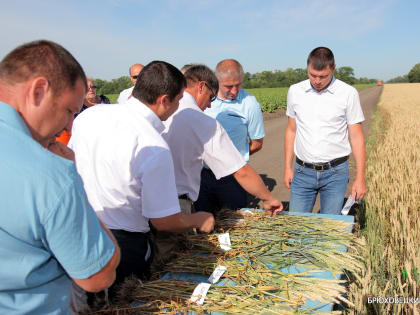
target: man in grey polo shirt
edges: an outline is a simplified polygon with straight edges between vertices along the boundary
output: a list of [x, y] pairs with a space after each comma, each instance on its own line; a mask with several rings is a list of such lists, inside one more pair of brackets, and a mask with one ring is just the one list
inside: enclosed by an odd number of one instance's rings
[[[366, 156], [363, 131], [361, 123], [364, 119], [357, 90], [351, 86], [339, 80], [334, 77], [335, 64], [333, 52], [325, 47], [318, 47], [311, 52], [307, 60], [309, 79], [293, 85], [289, 89], [287, 100], [287, 109], [288, 123], [285, 135], [285, 159], [284, 182], [287, 188], [291, 188], [290, 207], [291, 211], [306, 212], [312, 211], [318, 192], [320, 193], [321, 207], [321, 213], [340, 214], [349, 177], [348, 159], [349, 155], [353, 150], [357, 171], [356, 178], [352, 186], [352, 196], [356, 199], [362, 199], [367, 191], [365, 180], [365, 164]], [[296, 154], [296, 164], [292, 165], [293, 155]]]

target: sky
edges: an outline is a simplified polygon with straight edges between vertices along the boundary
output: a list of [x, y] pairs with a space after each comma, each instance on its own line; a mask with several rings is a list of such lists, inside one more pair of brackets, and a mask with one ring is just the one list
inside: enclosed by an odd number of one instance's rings
[[47, 39], [59, 43], [71, 52], [81, 64], [88, 76], [109, 80], [128, 74], [128, 67], [134, 63], [146, 64], [154, 60], [164, 60], [179, 68], [188, 63], [203, 63], [214, 69], [220, 59], [235, 58], [243, 65], [244, 71], [254, 73], [266, 70], [285, 70], [289, 68], [306, 68], [306, 59], [311, 50], [319, 46], [329, 47], [334, 53], [337, 67], [348, 66], [353, 67], [355, 76], [387, 80], [408, 73], [415, 64], [420, 63], [420, 0], [412, 0], [245, 0], [70, 0], [8, 1], [0, 0], [0, 59], [20, 44], [38, 39]]

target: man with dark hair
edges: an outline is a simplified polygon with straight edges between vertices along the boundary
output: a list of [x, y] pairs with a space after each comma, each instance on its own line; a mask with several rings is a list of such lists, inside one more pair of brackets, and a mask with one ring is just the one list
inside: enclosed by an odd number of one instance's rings
[[[0, 313], [63, 314], [70, 313], [69, 306], [71, 279], [86, 291], [96, 292], [109, 287], [115, 279], [115, 270], [119, 260], [119, 249], [109, 230], [102, 226], [87, 200], [82, 181], [76, 170], [74, 163], [59, 156], [68, 154], [68, 150], [52, 141], [65, 128], [70, 129], [74, 114], [80, 110], [86, 90], [86, 78], [82, 68], [70, 53], [58, 44], [47, 41], [36, 41], [22, 45], [11, 52], [0, 62], [0, 143], [2, 150], [0, 157], [0, 189], [1, 193], [0, 238]], [[50, 148], [56, 155], [44, 148]]]
[[[263, 143], [263, 139], [265, 135], [263, 118], [260, 104], [257, 102], [256, 98], [245, 91], [241, 88], [244, 74], [241, 64], [237, 61], [233, 59], [228, 59], [220, 61], [216, 68], [216, 74], [219, 84], [219, 88], [216, 99], [212, 102], [211, 107], [206, 109], [205, 113], [211, 117], [215, 118], [225, 129], [233, 143], [241, 154], [247, 163], [251, 154], [261, 150]], [[237, 181], [236, 176], [230, 175], [217, 179], [214, 173], [209, 168], [204, 167], [202, 171], [200, 193], [198, 198], [194, 205], [197, 210], [218, 209], [225, 207], [235, 209], [245, 207], [247, 203], [247, 193]]]
[[[318, 192], [320, 193], [321, 207], [321, 213], [340, 214], [349, 177], [348, 160], [349, 154], [353, 151], [357, 171], [356, 178], [352, 186], [352, 198], [357, 199], [362, 199], [367, 191], [365, 180], [365, 163], [366, 157], [364, 139], [361, 123], [364, 119], [357, 90], [334, 77], [335, 64], [333, 52], [325, 47], [319, 47], [310, 52], [307, 62], [309, 79], [291, 86], [288, 92], [287, 107], [288, 124], [285, 135], [285, 161], [284, 182], [287, 188], [291, 188], [290, 207], [291, 211], [306, 212], [312, 211]], [[294, 168], [292, 163], [294, 153], [296, 157]]]
[[[264, 203], [264, 208], [271, 213], [282, 209], [281, 202], [274, 198], [268, 190], [259, 176], [245, 160], [232, 142], [224, 129], [217, 120], [204, 114], [203, 111], [210, 106], [218, 91], [218, 81], [214, 73], [206, 65], [194, 65], [189, 67], [185, 74], [187, 85], [177, 111], [165, 123], [165, 130], [163, 135], [171, 150], [175, 168], [175, 177], [178, 195], [185, 199], [190, 201], [190, 207], [192, 202], [196, 201], [199, 193], [200, 185], [200, 176], [204, 163], [208, 166], [218, 179], [232, 174], [239, 183], [245, 190], [261, 199]], [[209, 208], [205, 210], [214, 213], [217, 209]]]
[[75, 150], [77, 169], [83, 179], [88, 198], [98, 216], [114, 234], [121, 247], [121, 262], [117, 270], [117, 280], [109, 294], [115, 295], [116, 285], [120, 284], [127, 277], [133, 274], [141, 279], [145, 279], [149, 277], [153, 246], [149, 237], [149, 221], [158, 231], [181, 232], [188, 229], [196, 228], [203, 232], [210, 232], [214, 225], [214, 218], [210, 213], [202, 212], [186, 215], [181, 213], [175, 183], [172, 156], [167, 144], [160, 134], [164, 129], [163, 121], [177, 110], [186, 82], [181, 72], [173, 66], [163, 61], [154, 61], [146, 66], [140, 74], [133, 92], [133, 97], [122, 106], [116, 105], [96, 106], [80, 114], [75, 120], [69, 145]]
[[314, 69], [320, 71], [326, 68], [327, 67], [335, 70], [335, 63], [334, 56], [331, 50], [325, 47], [319, 47], [312, 50], [307, 59], [307, 66], [311, 65]]
[[142, 64], [133, 64], [129, 69], [130, 79], [133, 85], [133, 86], [122, 91], [121, 92], [118, 97], [116, 103], [123, 103], [129, 99], [132, 95], [132, 92], [136, 83], [138, 77], [140, 73], [144, 67]]
[[[148, 71], [140, 73], [135, 89], [133, 91], [133, 96], [140, 101], [147, 104], [153, 104], [159, 96], [166, 95], [171, 102], [179, 95], [180, 91], [184, 89], [186, 85], [185, 79], [182, 73], [175, 67], [167, 63], [159, 61], [153, 61], [146, 66]], [[163, 121], [167, 119], [168, 118], [162, 119]]]

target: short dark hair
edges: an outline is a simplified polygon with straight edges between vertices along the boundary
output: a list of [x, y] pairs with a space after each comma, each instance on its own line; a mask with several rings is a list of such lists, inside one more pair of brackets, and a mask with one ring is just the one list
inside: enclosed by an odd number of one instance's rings
[[86, 76], [81, 66], [71, 53], [59, 44], [45, 40], [37, 40], [22, 45], [16, 48], [7, 55], [0, 63], [0, 78], [11, 84], [23, 82], [36, 77], [45, 77], [48, 81], [51, 87], [53, 95], [57, 95], [67, 88], [73, 88], [79, 77], [83, 82], [86, 88], [87, 85]]
[[136, 84], [133, 90], [133, 96], [145, 104], [154, 104], [160, 95], [167, 94], [171, 102], [186, 86], [186, 81], [184, 76], [175, 66], [163, 61], [153, 61], [145, 66], [138, 76]]
[[187, 81], [187, 86], [193, 85], [197, 82], [201, 81], [205, 81], [213, 91], [216, 95], [219, 88], [219, 85], [218, 80], [215, 74], [210, 68], [205, 65], [201, 65], [197, 64], [198, 65], [193, 65], [188, 68], [184, 75]]
[[326, 47], [318, 47], [314, 49], [313, 49], [309, 55], [307, 61], [307, 65], [311, 64], [314, 69], [319, 71], [325, 69], [328, 65], [331, 69], [334, 67], [335, 63], [333, 52], [328, 48]]

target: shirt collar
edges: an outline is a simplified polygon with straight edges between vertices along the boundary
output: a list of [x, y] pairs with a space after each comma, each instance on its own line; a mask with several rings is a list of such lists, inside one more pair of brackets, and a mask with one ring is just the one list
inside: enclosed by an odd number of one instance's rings
[[196, 110], [202, 111], [194, 98], [189, 92], [185, 91], [184, 90], [183, 97], [180, 101], [180, 107], [182, 104], [182, 107], [187, 107]]
[[[336, 87], [335, 81], [336, 83], [336, 79], [333, 75], [331, 82], [330, 83], [324, 91], [328, 91], [333, 94], [334, 94], [335, 90], [335, 85]], [[311, 84], [309, 78], [305, 83], [303, 87], [305, 92], [316, 91], [314, 92], [320, 93], [314, 89]]]
[[134, 97], [132, 97], [123, 105], [125, 106], [129, 106], [132, 110], [134, 114], [138, 114], [144, 118], [156, 129], [159, 134], [162, 133], [165, 128], [165, 127], [163, 123], [157, 115], [146, 105]]
[[0, 102], [0, 121], [3, 121], [8, 125], [31, 137], [33, 137], [32, 136], [27, 126], [19, 114], [16, 110], [16, 109], [6, 103]]

